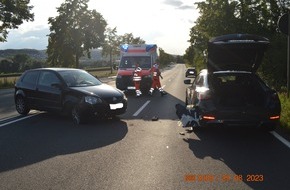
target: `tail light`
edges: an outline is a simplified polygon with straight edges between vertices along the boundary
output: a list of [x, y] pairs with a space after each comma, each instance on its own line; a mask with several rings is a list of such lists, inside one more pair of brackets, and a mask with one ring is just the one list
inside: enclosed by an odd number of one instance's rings
[[280, 119], [280, 116], [278, 115], [276, 116], [270, 116], [270, 120], [275, 120]]
[[215, 117], [214, 116], [204, 115], [202, 118], [206, 120], [215, 120]]

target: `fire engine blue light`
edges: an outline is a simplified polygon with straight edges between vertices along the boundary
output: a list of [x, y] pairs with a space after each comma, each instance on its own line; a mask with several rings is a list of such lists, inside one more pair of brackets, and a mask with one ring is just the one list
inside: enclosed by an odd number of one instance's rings
[[123, 52], [127, 52], [129, 48], [129, 45], [127, 44], [123, 44], [122, 46], [121, 44], [121, 49]]

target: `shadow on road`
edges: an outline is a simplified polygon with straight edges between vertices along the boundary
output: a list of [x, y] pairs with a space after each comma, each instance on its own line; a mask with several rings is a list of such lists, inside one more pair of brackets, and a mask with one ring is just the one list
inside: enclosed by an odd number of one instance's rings
[[79, 127], [73, 126], [71, 120], [64, 117], [59, 116], [46, 113], [43, 113], [28, 120], [18, 122], [14, 127], [6, 127], [0, 128], [0, 172], [11, 170], [33, 164], [56, 156], [81, 152], [95, 149], [109, 145], [121, 140], [125, 137], [128, 131], [127, 125], [125, 122], [116, 120], [98, 120]]
[[[243, 175], [243, 182], [245, 183], [254, 189], [273, 189], [290, 189], [290, 184], [287, 177], [283, 175], [288, 174], [289, 177], [290, 167], [289, 163], [290, 153], [288, 148], [284, 146], [276, 139], [270, 133], [262, 132], [258, 130], [251, 130], [239, 128], [240, 129], [218, 128], [204, 128], [200, 129], [195, 129], [194, 132], [199, 139], [183, 139], [187, 142], [195, 157], [202, 159], [209, 157], [222, 161], [237, 175]], [[263, 179], [262, 180], [257, 177], [258, 175], [262, 175]], [[283, 157], [279, 156], [283, 153]]]

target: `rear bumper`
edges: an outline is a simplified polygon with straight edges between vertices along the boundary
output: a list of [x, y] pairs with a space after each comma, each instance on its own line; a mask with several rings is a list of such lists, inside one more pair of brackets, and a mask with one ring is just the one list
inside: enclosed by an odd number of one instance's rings
[[270, 120], [271, 119], [256, 120], [238, 119], [211, 119], [209, 120], [205, 119], [201, 119], [200, 123], [202, 127], [203, 126], [207, 126], [218, 125], [228, 127], [246, 127], [259, 128], [263, 129], [272, 130], [276, 128], [280, 123], [280, 119]]

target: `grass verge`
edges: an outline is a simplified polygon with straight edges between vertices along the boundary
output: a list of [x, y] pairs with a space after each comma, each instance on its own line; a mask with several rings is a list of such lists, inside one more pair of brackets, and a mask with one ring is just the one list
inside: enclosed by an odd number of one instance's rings
[[281, 119], [280, 117], [281, 128], [289, 132], [290, 134], [290, 98], [287, 97], [287, 93], [279, 93], [279, 97], [281, 102]]

